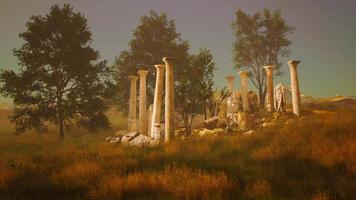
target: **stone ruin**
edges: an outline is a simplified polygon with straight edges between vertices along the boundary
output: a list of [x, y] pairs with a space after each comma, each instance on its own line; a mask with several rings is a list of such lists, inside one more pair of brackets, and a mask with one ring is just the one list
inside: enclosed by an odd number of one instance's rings
[[[148, 70], [138, 69], [138, 76], [129, 75], [130, 87], [129, 110], [128, 119], [128, 132], [122, 131], [114, 137], [106, 138], [112, 143], [117, 143], [126, 144], [134, 146], [153, 146], [159, 144], [163, 139], [166, 143], [173, 139], [175, 133], [174, 86], [173, 59], [165, 57], [161, 60], [165, 63], [153, 66], [156, 68], [156, 79], [153, 104], [147, 112], [147, 93], [146, 82]], [[220, 111], [217, 116], [207, 120], [201, 121], [204, 131], [198, 131], [199, 135], [214, 134], [214, 130], [218, 127], [219, 132], [227, 134], [232, 133], [236, 130], [246, 131], [244, 135], [249, 135], [253, 133], [253, 125], [257, 123], [263, 123], [261, 127], [266, 127], [271, 126], [271, 123], [256, 119], [255, 114], [259, 109], [259, 99], [255, 92], [248, 89], [248, 71], [240, 71], [238, 74], [240, 78], [241, 89], [234, 91], [234, 76], [227, 76], [227, 87], [229, 92], [229, 96], [221, 105]], [[280, 84], [273, 88], [273, 75], [274, 65], [264, 66], [266, 73], [266, 89], [265, 104], [266, 110], [270, 113], [286, 113], [286, 108], [288, 90], [284, 85]], [[297, 71], [297, 66], [301, 61], [292, 60], [288, 62], [290, 70], [293, 114], [297, 116], [300, 116], [300, 95]], [[139, 115], [137, 120], [137, 112], [136, 108], [137, 94], [137, 81], [139, 78]], [[163, 91], [165, 91], [164, 104], [164, 124], [161, 124], [161, 119]]]

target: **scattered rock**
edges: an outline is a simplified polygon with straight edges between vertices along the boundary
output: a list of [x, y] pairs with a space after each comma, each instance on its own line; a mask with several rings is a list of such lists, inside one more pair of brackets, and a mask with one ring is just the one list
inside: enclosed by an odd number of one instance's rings
[[262, 125], [262, 127], [266, 128], [267, 127], [271, 127], [275, 125], [275, 122], [264, 122]]
[[209, 129], [211, 130], [217, 127], [217, 124], [219, 120], [219, 117], [215, 116], [216, 117], [213, 117], [209, 119], [205, 120], [201, 122], [203, 125], [205, 129]]
[[116, 144], [120, 143], [121, 139], [120, 136], [114, 136], [113, 138], [112, 136], [109, 142], [111, 144]]
[[128, 133], [122, 136], [121, 143], [124, 144], [129, 144], [129, 142], [139, 135], [137, 131], [133, 131], [133, 132]]
[[131, 140], [129, 141], [129, 145], [132, 146], [144, 147], [151, 146], [153, 144], [154, 140], [147, 136], [142, 134], [140, 134], [138, 135]]
[[[219, 130], [213, 129], [215, 130], [206, 129], [205, 127], [205, 129], [198, 132], [198, 135], [202, 136], [213, 135], [217, 135], [219, 134]], [[222, 132], [224, 132], [223, 128], [222, 130], [221, 128]]]
[[258, 124], [264, 122], [263, 119], [255, 118], [254, 121], [255, 124]]
[[256, 133], [256, 131], [252, 130], [248, 130], [250, 131], [247, 131], [243, 133], [242, 132], [242, 136], [248, 136], [252, 135]]

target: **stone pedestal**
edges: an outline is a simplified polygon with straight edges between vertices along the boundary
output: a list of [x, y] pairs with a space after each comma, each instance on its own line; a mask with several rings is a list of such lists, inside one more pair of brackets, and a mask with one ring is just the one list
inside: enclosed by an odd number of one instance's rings
[[165, 64], [166, 71], [165, 90], [165, 142], [168, 142], [173, 138], [174, 134], [174, 83], [173, 62], [174, 61], [170, 58], [165, 57], [162, 59]]
[[159, 64], [160, 65], [155, 65], [156, 71], [156, 78], [155, 89], [153, 107], [152, 115], [151, 130], [151, 138], [158, 140], [160, 139], [160, 133], [161, 129], [160, 124], [161, 118], [160, 120], [161, 114], [162, 102], [162, 98], [164, 79], [165, 65]]
[[147, 108], [146, 101], [147, 97], [146, 92], [147, 92], [146, 83], [147, 75], [148, 71], [146, 70], [138, 70], [138, 74], [140, 79], [140, 85], [139, 104], [139, 133], [142, 134], [147, 134]]
[[128, 78], [130, 81], [130, 94], [129, 105], [128, 124], [128, 130], [129, 132], [136, 131], [137, 129], [137, 121], [136, 116], [137, 112], [136, 108], [137, 90], [137, 84], [138, 76], [128, 76]]
[[293, 113], [297, 116], [301, 115], [300, 114], [300, 93], [298, 75], [297, 70], [297, 66], [300, 62], [301, 61], [294, 60], [290, 60], [288, 63], [290, 69], [291, 83], [292, 97]]
[[274, 65], [270, 65], [268, 66], [264, 66], [264, 68], [266, 71], [266, 100], [265, 104], [268, 112], [273, 112], [274, 110], [274, 94], [273, 77], [273, 70], [275, 66]]
[[241, 89], [243, 104], [243, 111], [245, 112], [249, 112], [249, 108], [248, 95], [248, 72], [244, 71], [240, 71], [239, 74], [241, 81]]

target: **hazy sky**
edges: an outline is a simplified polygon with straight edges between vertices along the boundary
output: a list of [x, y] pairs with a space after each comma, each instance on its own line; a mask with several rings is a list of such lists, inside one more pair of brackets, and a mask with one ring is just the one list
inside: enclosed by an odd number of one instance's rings
[[[286, 63], [289, 59], [296, 59], [301, 60], [298, 70], [302, 94], [325, 97], [337, 95], [347, 95], [356, 96], [356, 0], [350, 0], [268, 0], [100, 0], [74, 0], [70, 1], [30, 0], [0, 0], [0, 69], [18, 69], [17, 60], [12, 54], [12, 49], [17, 48], [24, 42], [17, 37], [19, 33], [25, 30], [25, 24], [31, 15], [42, 15], [48, 13], [50, 6], [56, 3], [60, 4], [69, 3], [74, 7], [75, 11], [79, 11], [86, 16], [90, 28], [93, 34], [93, 47], [101, 53], [102, 57], [112, 63], [115, 57], [123, 50], [127, 48], [127, 44], [132, 36], [132, 32], [137, 26], [142, 15], [148, 14], [149, 10], [166, 13], [170, 19], [175, 19], [177, 31], [181, 33], [183, 38], [189, 40], [191, 47], [191, 53], [195, 53], [200, 48], [208, 48], [213, 52], [218, 69], [214, 79], [219, 86], [225, 86], [225, 75], [232, 73], [236, 76], [237, 72], [233, 68], [232, 55], [233, 32], [230, 25], [235, 16], [235, 12], [238, 8], [251, 13], [267, 8], [280, 10], [287, 23], [295, 27], [295, 32], [289, 37], [293, 42], [291, 48], [292, 52], [291, 57], [283, 60], [283, 67], [284, 75], [275, 81], [289, 85], [289, 69]], [[237, 78], [235, 88], [239, 87]]]

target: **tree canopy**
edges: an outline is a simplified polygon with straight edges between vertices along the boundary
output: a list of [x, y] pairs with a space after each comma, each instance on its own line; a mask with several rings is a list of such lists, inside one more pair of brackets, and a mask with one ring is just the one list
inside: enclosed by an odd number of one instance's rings
[[112, 87], [111, 68], [107, 66], [106, 61], [99, 61], [99, 53], [90, 47], [92, 34], [88, 27], [86, 18], [80, 13], [76, 13], [70, 5], [66, 4], [62, 7], [55, 5], [50, 8], [49, 14], [42, 16], [32, 16], [26, 25], [26, 31], [18, 35], [26, 42], [18, 49], [14, 49], [14, 55], [18, 58], [21, 68], [19, 72], [8, 70], [2, 71], [0, 75], [1, 86], [0, 91], [3, 95], [12, 98], [14, 103], [14, 113], [11, 117], [11, 121], [15, 123], [17, 132], [22, 132], [33, 128], [39, 131], [45, 131], [49, 123], [57, 123], [59, 136], [64, 137], [64, 125], [69, 125], [75, 122], [91, 130], [109, 125], [105, 112], [108, 108], [107, 98], [111, 95]]
[[287, 36], [293, 32], [294, 28], [288, 25], [282, 17], [280, 11], [276, 10], [272, 11], [266, 9], [262, 12], [258, 12], [252, 15], [250, 15], [239, 9], [236, 13], [236, 17], [232, 24], [235, 35], [235, 40], [233, 48], [235, 67], [247, 69], [252, 82], [259, 92], [260, 104], [263, 105], [264, 101], [266, 80], [265, 79], [265, 73], [263, 66], [272, 64], [276, 66], [274, 72], [275, 76], [279, 76], [282, 73], [280, 69], [281, 65], [280, 58], [289, 56], [290, 52], [289, 46], [291, 45], [291, 40], [289, 40]]
[[169, 20], [165, 14], [159, 14], [151, 10], [149, 14], [141, 17], [139, 24], [133, 33], [133, 37], [129, 43], [129, 48], [123, 51], [116, 57], [114, 65], [117, 71], [116, 78], [118, 88], [117, 95], [117, 102], [120, 110], [127, 112], [128, 108], [129, 90], [129, 82], [127, 78], [130, 75], [137, 75], [137, 69], [146, 69], [149, 71], [147, 79], [147, 89], [148, 101], [152, 102], [155, 83], [155, 70], [154, 65], [162, 63], [162, 57], [171, 57], [176, 58], [175, 67], [175, 79], [179, 78], [179, 74], [183, 72], [185, 67], [188, 65], [188, 56], [189, 44], [187, 40], [181, 39], [180, 34], [176, 30], [174, 20]]

